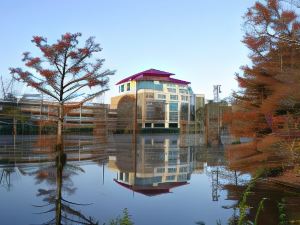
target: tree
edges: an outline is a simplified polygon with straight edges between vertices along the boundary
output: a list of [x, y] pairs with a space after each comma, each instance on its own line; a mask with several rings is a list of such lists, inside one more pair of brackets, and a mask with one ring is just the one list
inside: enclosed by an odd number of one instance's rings
[[[299, 80], [298, 73], [300, 64], [298, 63], [300, 58], [299, 44], [300, 25], [298, 17], [294, 11], [284, 9], [278, 0], [265, 0], [264, 4], [260, 2], [256, 2], [253, 7], [249, 8], [245, 16], [245, 27], [246, 33], [243, 41], [250, 50], [250, 57], [252, 65], [242, 67], [243, 75], [237, 74], [236, 78], [239, 84], [240, 91], [234, 93], [239, 109], [240, 119], [243, 123], [244, 127], [237, 123], [237, 133], [245, 131], [248, 126], [248, 136], [256, 137], [265, 135], [271, 132], [268, 117], [282, 110], [289, 111], [299, 99], [295, 94], [296, 87], [299, 86]], [[293, 97], [293, 104], [290, 103]], [[290, 82], [298, 80], [298, 82]], [[246, 118], [252, 118], [251, 120]]]
[[[22, 82], [57, 101], [59, 105], [57, 129], [57, 144], [62, 145], [62, 138], [64, 115], [64, 110], [70, 101], [80, 97], [80, 101], [76, 104], [79, 106], [103, 93], [108, 90], [109, 75], [113, 75], [114, 71], [109, 70], [101, 71], [104, 59], [92, 59], [93, 54], [101, 52], [100, 45], [95, 42], [93, 37], [88, 38], [83, 47], [78, 47], [79, 41], [80, 33], [71, 34], [66, 32], [55, 44], [48, 44], [47, 39], [40, 36], [34, 36], [32, 41], [42, 53], [41, 57], [32, 57], [29, 52], [25, 52], [23, 59], [28, 70], [24, 70], [21, 68], [10, 68], [10, 72], [15, 79]], [[87, 88], [90, 88], [90, 94], [85, 94]]]

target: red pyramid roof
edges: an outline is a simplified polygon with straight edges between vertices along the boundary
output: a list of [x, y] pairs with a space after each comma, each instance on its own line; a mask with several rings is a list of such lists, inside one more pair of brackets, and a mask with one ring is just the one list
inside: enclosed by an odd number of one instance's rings
[[153, 69], [148, 69], [150, 70], [146, 70], [142, 72], [135, 74], [124, 79], [118, 82], [116, 85], [120, 85], [119, 84], [127, 82], [132, 80], [136, 80], [136, 79], [145, 75], [155, 76], [162, 77], [169, 77], [174, 75], [175, 74], [159, 70]]

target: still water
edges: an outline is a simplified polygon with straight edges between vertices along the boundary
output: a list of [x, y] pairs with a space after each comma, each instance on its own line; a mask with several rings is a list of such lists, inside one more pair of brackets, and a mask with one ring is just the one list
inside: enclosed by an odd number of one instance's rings
[[[58, 159], [54, 157], [53, 149], [55, 137], [47, 136], [29, 136], [16, 138], [5, 136], [1, 137], [0, 186], [0, 224], [7, 225], [40, 224], [104, 224], [120, 216], [126, 207], [134, 224], [149, 225], [157, 224], [166, 225], [204, 224], [208, 225], [223, 224], [234, 224], [238, 216], [237, 205], [247, 183], [251, 177], [238, 171], [231, 171], [227, 167], [223, 148], [204, 148], [199, 142], [199, 138], [194, 136], [170, 135], [140, 135], [135, 143], [130, 135], [119, 135], [111, 136], [107, 141], [88, 136], [69, 135], [65, 137], [64, 144], [65, 155]], [[284, 197], [296, 199], [294, 194], [275, 188], [271, 190], [262, 186], [251, 197], [252, 208], [249, 213], [249, 217], [255, 217], [255, 208], [263, 196], [270, 199], [265, 213], [261, 220], [261, 224], [278, 224], [278, 211], [276, 207], [277, 201]]]

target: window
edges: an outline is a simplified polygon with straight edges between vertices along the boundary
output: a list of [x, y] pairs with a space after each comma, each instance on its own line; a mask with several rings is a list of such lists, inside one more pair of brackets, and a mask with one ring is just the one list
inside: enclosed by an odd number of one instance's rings
[[129, 180], [129, 173], [125, 173], [125, 182], [128, 182]]
[[160, 176], [155, 176], [157, 177], [141, 178], [137, 177], [135, 180], [136, 185], [140, 185], [142, 186], [149, 185], [153, 185], [154, 183], [158, 183], [162, 182], [162, 177]]
[[145, 145], [152, 145], [152, 140], [150, 139], [146, 139], [145, 141]]
[[188, 101], [188, 96], [183, 96], [182, 94], [181, 99], [183, 101]]
[[157, 97], [158, 99], [162, 99], [165, 100], [166, 99], [166, 95], [162, 94], [158, 94]]
[[169, 105], [169, 109], [170, 111], [174, 111], [178, 112], [178, 103], [170, 103]]
[[177, 169], [175, 168], [168, 168], [168, 173], [176, 173]]
[[167, 175], [166, 180], [171, 181], [171, 180], [175, 180], [175, 175], [171, 175], [173, 176], [168, 176]]
[[163, 123], [155, 123], [154, 126], [156, 128], [165, 128], [165, 124]]
[[171, 87], [175, 88], [176, 86], [176, 85], [171, 83], [167, 83], [167, 87]]
[[188, 118], [188, 110], [189, 106], [188, 108], [188, 103], [182, 103], [181, 105], [181, 109], [180, 118], [182, 120], [186, 120], [187, 122]]
[[178, 100], [178, 95], [170, 95], [170, 100]]
[[165, 120], [165, 103], [162, 101], [146, 101], [146, 120]]
[[177, 180], [180, 181], [186, 181], [187, 179], [187, 174], [180, 174], [182, 175], [178, 175]]
[[130, 91], [130, 83], [127, 83], [127, 91]]
[[172, 93], [176, 93], [176, 89], [174, 88], [167, 88], [168, 92]]
[[152, 127], [152, 123], [145, 123], [145, 128], [151, 128]]
[[188, 91], [185, 89], [179, 89], [179, 92], [182, 94], [188, 94]]
[[154, 94], [152, 93], [146, 93], [145, 96], [147, 99], [153, 99], [154, 98]]
[[187, 167], [181, 167], [180, 170], [181, 174], [183, 172], [187, 172]]
[[122, 89], [119, 91], [124, 92], [124, 85], [125, 84], [121, 85], [120, 89]]
[[[169, 128], [178, 128], [178, 123], [169, 123]], [[176, 143], [177, 145], [177, 140]]]
[[157, 173], [164, 173], [165, 172], [165, 168], [157, 168]]
[[169, 121], [178, 121], [178, 112], [170, 112], [169, 115]]
[[140, 89], [150, 89], [152, 90], [163, 91], [163, 85], [161, 84], [157, 84], [153, 82], [155, 81], [139, 81], [137, 85], [137, 88]]

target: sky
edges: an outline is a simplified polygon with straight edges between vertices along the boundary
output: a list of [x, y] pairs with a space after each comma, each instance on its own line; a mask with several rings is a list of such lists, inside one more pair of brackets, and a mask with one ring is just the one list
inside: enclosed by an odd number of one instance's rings
[[[104, 95], [108, 103], [111, 96], [117, 95], [118, 91], [115, 85], [121, 79], [144, 70], [152, 68], [174, 73], [176, 78], [190, 81], [195, 93], [205, 94], [208, 99], [213, 99], [213, 85], [221, 85], [221, 99], [229, 96], [233, 90], [237, 90], [237, 83], [234, 78], [234, 74], [240, 71], [240, 66], [249, 63], [248, 50], [241, 41], [244, 34], [242, 26], [243, 22], [242, 18], [248, 8], [254, 4], [254, 0], [159, 0], [23, 0], [0, 0], [0, 25], [1, 29], [0, 44], [0, 73], [7, 81], [10, 77], [8, 68], [23, 66], [22, 53], [26, 51], [37, 53], [36, 48], [31, 42], [32, 36], [41, 35], [48, 38], [49, 43], [53, 43], [63, 34], [67, 32], [80, 32], [84, 35], [81, 37], [82, 43], [90, 36], [95, 36], [96, 42], [101, 44], [102, 50], [100, 57], [106, 59], [103, 69], [116, 70], [116, 74], [110, 80], [110, 90]], [[22, 84], [16, 85], [18, 94], [27, 93], [33, 93], [33, 91]]]

